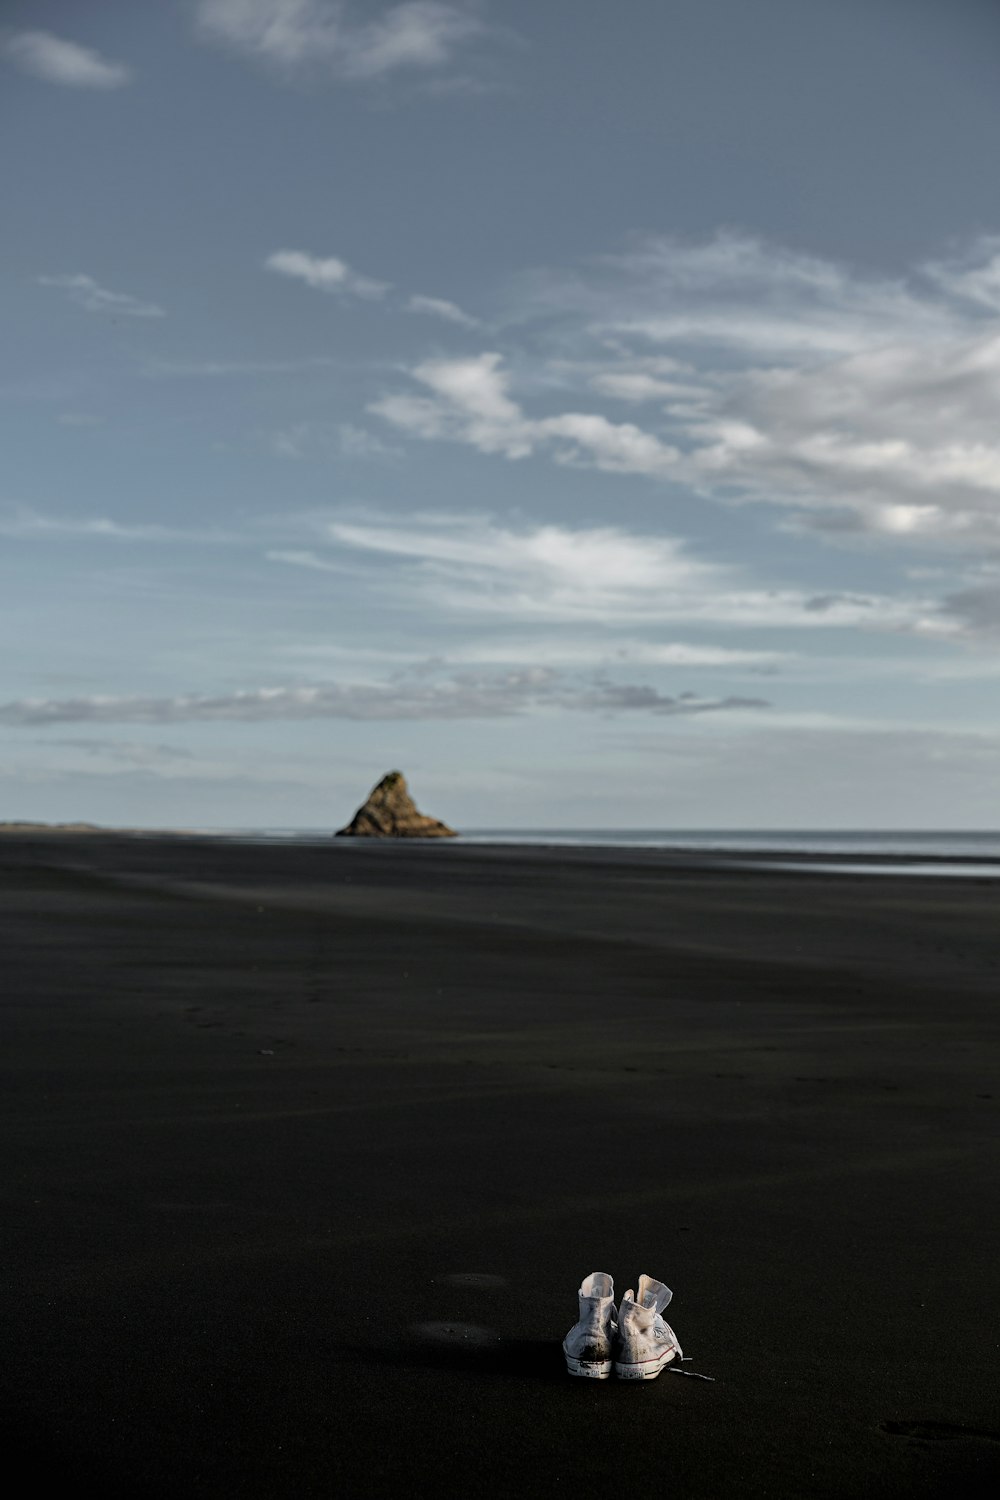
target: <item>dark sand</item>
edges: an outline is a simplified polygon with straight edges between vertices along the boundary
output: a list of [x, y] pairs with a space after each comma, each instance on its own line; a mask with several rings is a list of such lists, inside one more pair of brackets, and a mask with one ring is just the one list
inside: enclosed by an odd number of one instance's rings
[[[3, 1433], [6, 1467], [26, 1458], [32, 1486], [98, 1484], [106, 1496], [603, 1495], [903, 1497], [993, 1493], [1000, 1474], [997, 1355], [997, 993], [1000, 882], [790, 874], [641, 854], [436, 846], [244, 846], [204, 840], [10, 835], [0, 840], [4, 1286]], [[644, 1386], [569, 1380], [558, 1352], [581, 1277], [608, 1269], [622, 1292], [644, 1270], [675, 1288], [669, 1317], [703, 1382], [667, 1374]]]

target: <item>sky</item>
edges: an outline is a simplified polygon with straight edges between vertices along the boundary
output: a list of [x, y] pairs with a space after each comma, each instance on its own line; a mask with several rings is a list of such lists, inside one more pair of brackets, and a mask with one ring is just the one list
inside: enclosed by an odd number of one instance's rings
[[6, 334], [0, 346], [0, 819], [87, 820], [121, 827], [336, 828], [389, 768], [403, 769], [421, 808], [459, 828], [1000, 828], [1000, 542], [1000, 7], [979, 0], [409, 0], [6, 0], [0, 12], [0, 297]]

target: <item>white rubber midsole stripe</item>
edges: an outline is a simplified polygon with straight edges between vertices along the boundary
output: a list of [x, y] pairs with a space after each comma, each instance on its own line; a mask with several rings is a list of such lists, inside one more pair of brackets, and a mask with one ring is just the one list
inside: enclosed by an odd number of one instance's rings
[[582, 1361], [566, 1355], [566, 1363], [568, 1371], [571, 1375], [575, 1375], [592, 1378], [607, 1378], [611, 1373], [613, 1361], [609, 1360], [600, 1362]]
[[621, 1378], [629, 1379], [650, 1378], [658, 1374], [667, 1363], [675, 1357], [677, 1350], [669, 1350], [658, 1356], [646, 1360], [626, 1363], [616, 1361], [614, 1365], [615, 1374]]

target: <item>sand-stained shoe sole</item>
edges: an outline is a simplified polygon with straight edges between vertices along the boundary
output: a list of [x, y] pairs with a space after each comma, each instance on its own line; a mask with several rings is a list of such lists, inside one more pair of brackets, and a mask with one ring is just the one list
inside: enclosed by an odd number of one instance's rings
[[612, 1360], [608, 1360], [599, 1362], [576, 1359], [567, 1354], [565, 1357], [567, 1369], [570, 1375], [596, 1379], [606, 1379], [610, 1377], [612, 1370]]
[[672, 1361], [677, 1353], [676, 1349], [670, 1349], [657, 1356], [640, 1362], [630, 1363], [614, 1362], [614, 1373], [617, 1378], [627, 1380], [649, 1380], [657, 1378], [665, 1366]]

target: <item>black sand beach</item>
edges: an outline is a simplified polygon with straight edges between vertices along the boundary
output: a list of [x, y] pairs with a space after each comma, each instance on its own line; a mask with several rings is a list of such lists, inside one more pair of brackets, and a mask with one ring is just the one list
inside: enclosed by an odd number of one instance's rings
[[[4, 1282], [3, 1434], [8, 1467], [25, 1459], [33, 1486], [94, 1484], [109, 1496], [608, 1495], [899, 1497], [994, 1493], [1000, 1472], [997, 1360], [997, 999], [1000, 882], [796, 873], [639, 853], [408, 845], [249, 845], [197, 839], [8, 835], [0, 841]], [[668, 1373], [646, 1386], [569, 1380], [558, 1352], [583, 1275], [608, 1269], [621, 1293], [645, 1270], [675, 1289], [668, 1316], [703, 1383]]]

